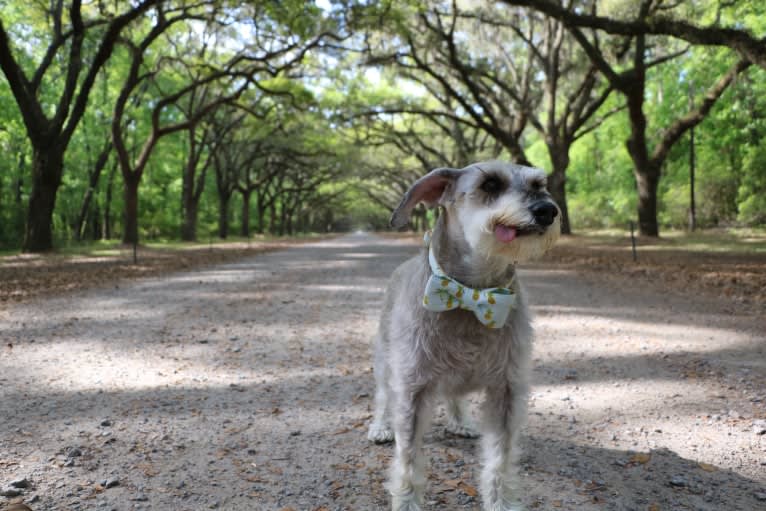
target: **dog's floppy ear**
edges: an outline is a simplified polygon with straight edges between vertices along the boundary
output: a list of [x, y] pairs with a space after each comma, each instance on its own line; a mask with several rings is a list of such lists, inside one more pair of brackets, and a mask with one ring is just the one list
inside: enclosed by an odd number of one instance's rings
[[448, 185], [456, 180], [462, 171], [458, 169], [446, 168], [438, 168], [433, 170], [426, 175], [416, 181], [405, 194], [399, 205], [393, 213], [390, 222], [391, 226], [398, 229], [405, 226], [409, 221], [412, 210], [418, 203], [423, 202], [429, 207], [431, 207], [438, 203]]

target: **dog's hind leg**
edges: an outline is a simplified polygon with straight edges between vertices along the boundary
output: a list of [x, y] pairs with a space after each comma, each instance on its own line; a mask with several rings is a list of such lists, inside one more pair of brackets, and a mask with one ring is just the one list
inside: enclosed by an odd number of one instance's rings
[[424, 472], [424, 465], [425, 459], [421, 448], [423, 432], [426, 427], [429, 418], [428, 401], [425, 389], [415, 390], [411, 389], [397, 394], [394, 407], [395, 455], [392, 465], [389, 486], [389, 490], [392, 496], [392, 511], [418, 511], [422, 509], [423, 496], [426, 480]]
[[376, 343], [374, 361], [374, 373], [376, 385], [375, 395], [374, 412], [373, 418], [368, 431], [368, 439], [373, 442], [378, 443], [385, 443], [393, 441], [394, 437], [394, 433], [390, 423], [390, 394], [391, 392], [388, 380], [389, 376], [389, 371], [383, 344], [378, 339]]
[[477, 438], [479, 434], [471, 419], [467, 404], [465, 400], [450, 396], [448, 396], [446, 402], [446, 412], [447, 418], [446, 431], [457, 436], [465, 438]]
[[526, 413], [527, 391], [524, 384], [508, 384], [503, 388], [488, 390], [486, 399], [483, 405], [482, 441], [484, 464], [481, 481], [481, 491], [485, 511], [519, 511], [523, 509], [520, 498], [520, 483], [518, 475], [519, 452], [518, 439]]

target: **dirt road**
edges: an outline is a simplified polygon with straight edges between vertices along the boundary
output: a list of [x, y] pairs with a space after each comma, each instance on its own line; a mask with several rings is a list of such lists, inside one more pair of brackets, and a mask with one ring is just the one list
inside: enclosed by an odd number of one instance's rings
[[[369, 348], [386, 279], [395, 266], [418, 249], [414, 243], [360, 234], [256, 256], [239, 262], [10, 307], [0, 313], [0, 496], [0, 505], [20, 498], [37, 510], [370, 510], [386, 508], [387, 497], [382, 486], [392, 446], [371, 446], [365, 438], [373, 390]], [[536, 318], [537, 338], [533, 389], [524, 446], [525, 503], [532, 510], [766, 510], [766, 319], [725, 302], [579, 275], [541, 262], [522, 271]], [[479, 467], [477, 441], [446, 436], [439, 416], [425, 439], [432, 468], [427, 499], [431, 510], [480, 509], [475, 490]]]

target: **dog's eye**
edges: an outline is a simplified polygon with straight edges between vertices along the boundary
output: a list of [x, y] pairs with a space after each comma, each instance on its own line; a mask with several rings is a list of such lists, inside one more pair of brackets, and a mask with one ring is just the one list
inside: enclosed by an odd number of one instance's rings
[[538, 192], [543, 190], [544, 189], [546, 185], [545, 181], [541, 180], [532, 180], [534, 181], [530, 182], [530, 187], [533, 191]]
[[504, 184], [499, 178], [490, 176], [484, 180], [480, 187], [483, 191], [489, 194], [498, 194], [504, 188]]

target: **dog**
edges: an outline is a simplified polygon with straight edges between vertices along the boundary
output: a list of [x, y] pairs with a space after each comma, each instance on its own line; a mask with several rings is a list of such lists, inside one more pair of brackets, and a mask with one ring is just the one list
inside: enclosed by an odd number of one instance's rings
[[394, 511], [421, 511], [426, 480], [421, 444], [435, 398], [442, 395], [447, 401], [447, 429], [462, 436], [476, 436], [461, 396], [474, 391], [484, 391], [481, 427], [483, 463], [480, 491], [485, 511], [521, 510], [517, 441], [526, 415], [533, 332], [523, 290], [516, 276], [516, 264], [542, 256], [555, 242], [560, 234], [559, 209], [546, 188], [546, 175], [542, 170], [499, 161], [476, 163], [461, 169], [437, 168], [413, 183], [390, 218], [392, 227], [401, 228], [408, 223], [412, 209], [420, 202], [441, 209], [426, 250], [395, 269], [387, 289], [374, 351], [375, 410], [367, 437], [378, 444], [395, 440], [395, 453], [388, 485]]

